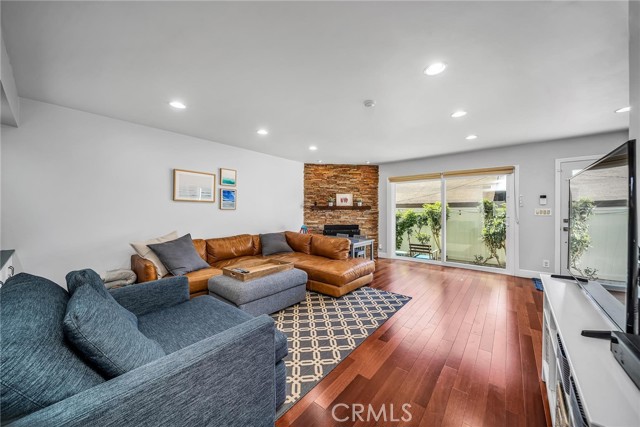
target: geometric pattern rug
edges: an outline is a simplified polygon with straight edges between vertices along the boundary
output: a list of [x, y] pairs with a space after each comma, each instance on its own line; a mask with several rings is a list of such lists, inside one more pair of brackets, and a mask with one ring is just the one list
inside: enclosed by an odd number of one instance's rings
[[340, 298], [335, 298], [313, 292], [307, 292], [305, 301], [282, 310], [271, 315], [277, 328], [287, 336], [289, 355], [284, 359], [287, 372], [287, 394], [285, 402], [278, 411], [277, 418], [283, 414], [298, 400], [306, 394], [373, 332], [411, 299], [410, 297], [368, 287], [362, 287]]

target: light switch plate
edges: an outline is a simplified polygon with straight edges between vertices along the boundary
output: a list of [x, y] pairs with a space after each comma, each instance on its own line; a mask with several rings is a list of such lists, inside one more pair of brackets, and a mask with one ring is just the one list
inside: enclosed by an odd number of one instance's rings
[[535, 209], [535, 211], [534, 215], [537, 216], [552, 216], [551, 209]]

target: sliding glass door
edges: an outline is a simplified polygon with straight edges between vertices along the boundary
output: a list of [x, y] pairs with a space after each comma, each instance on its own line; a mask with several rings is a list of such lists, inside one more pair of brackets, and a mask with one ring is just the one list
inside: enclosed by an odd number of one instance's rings
[[440, 178], [401, 183], [396, 185], [395, 235], [397, 256], [435, 260], [440, 259], [442, 245], [441, 220], [440, 209], [442, 197], [442, 182]]
[[446, 223], [446, 260], [452, 262], [499, 268], [505, 268], [507, 260], [506, 254], [507, 234], [507, 175], [481, 175], [477, 176], [445, 178], [447, 204], [448, 208]]
[[513, 271], [513, 242], [510, 224], [514, 210], [512, 192], [514, 180], [513, 168], [502, 168], [497, 170], [452, 172], [446, 172], [426, 178], [422, 176], [414, 180], [408, 177], [394, 183], [395, 211], [393, 228], [395, 232], [395, 256], [423, 261], [455, 265], [464, 264], [474, 268], [507, 271]]

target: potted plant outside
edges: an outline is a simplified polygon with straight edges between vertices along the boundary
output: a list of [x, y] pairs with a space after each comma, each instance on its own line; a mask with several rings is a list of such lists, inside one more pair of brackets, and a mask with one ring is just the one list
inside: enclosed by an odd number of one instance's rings
[[334, 206], [334, 198], [330, 197], [327, 200], [328, 206], [330, 207]]
[[362, 198], [358, 198], [356, 201], [357, 206], [361, 207], [363, 205], [363, 201]]

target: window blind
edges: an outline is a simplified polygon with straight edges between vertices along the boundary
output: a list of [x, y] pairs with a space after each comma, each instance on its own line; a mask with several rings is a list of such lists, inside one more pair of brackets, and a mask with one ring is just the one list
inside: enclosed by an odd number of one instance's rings
[[439, 179], [442, 177], [459, 177], [485, 175], [501, 175], [514, 173], [515, 167], [513, 166], [503, 166], [499, 167], [485, 168], [464, 170], [448, 171], [437, 173], [423, 174], [404, 176], [389, 177], [388, 181], [394, 183], [401, 182], [407, 182], [424, 180], [435, 179]]

